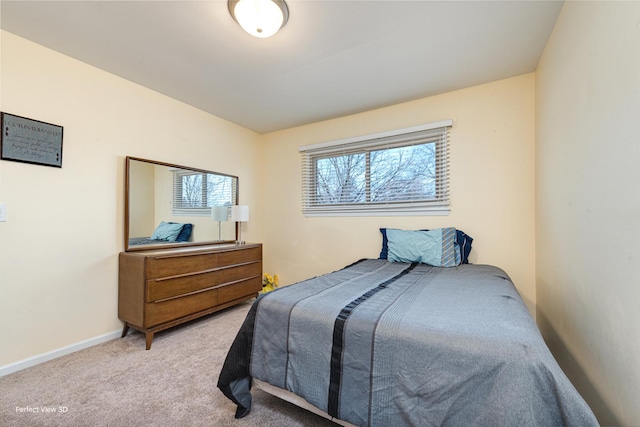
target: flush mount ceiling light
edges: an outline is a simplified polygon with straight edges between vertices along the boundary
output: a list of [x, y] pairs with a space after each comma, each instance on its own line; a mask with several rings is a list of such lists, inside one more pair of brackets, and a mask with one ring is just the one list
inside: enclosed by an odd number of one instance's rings
[[284, 0], [228, 0], [228, 8], [231, 15], [238, 24], [247, 32], [253, 36], [261, 38], [269, 37], [273, 35], [288, 22], [288, 8]]

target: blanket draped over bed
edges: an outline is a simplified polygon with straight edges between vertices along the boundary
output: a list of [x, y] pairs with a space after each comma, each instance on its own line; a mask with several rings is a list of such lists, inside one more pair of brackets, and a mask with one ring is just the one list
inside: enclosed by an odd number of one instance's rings
[[242, 409], [251, 406], [250, 386], [252, 377], [292, 392], [332, 416], [359, 426], [473, 426], [598, 426], [592, 412], [561, 370], [546, 346], [535, 323], [507, 274], [497, 267], [482, 265], [463, 265], [453, 268], [441, 268], [420, 264], [392, 263], [382, 260], [366, 259], [340, 270], [262, 295], [254, 303], [230, 350], [219, 378], [218, 387]]

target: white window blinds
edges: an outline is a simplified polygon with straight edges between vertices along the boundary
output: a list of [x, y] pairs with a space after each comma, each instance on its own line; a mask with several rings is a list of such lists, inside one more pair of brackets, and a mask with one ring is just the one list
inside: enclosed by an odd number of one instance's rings
[[353, 215], [406, 215], [447, 214], [449, 209], [448, 174], [448, 152], [449, 130], [453, 122], [449, 120], [432, 124], [378, 134], [301, 147], [302, 163], [302, 191], [303, 213], [308, 216]]
[[211, 207], [218, 206], [229, 206], [236, 204], [237, 196], [236, 180], [229, 176], [223, 175], [190, 171], [179, 169], [173, 169], [173, 214], [179, 216], [209, 216], [211, 211]]

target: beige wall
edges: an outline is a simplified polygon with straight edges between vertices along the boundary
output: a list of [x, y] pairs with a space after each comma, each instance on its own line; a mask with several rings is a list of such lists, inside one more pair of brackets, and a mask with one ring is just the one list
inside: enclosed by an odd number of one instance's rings
[[640, 234], [640, 2], [566, 2], [537, 70], [537, 137], [536, 198], [538, 323], [553, 353], [576, 387], [585, 398], [603, 424], [637, 426], [640, 422], [640, 260], [638, 248]]
[[[12, 363], [121, 329], [117, 317], [117, 254], [123, 247], [124, 158], [128, 155], [174, 163], [238, 175], [240, 179], [240, 201], [252, 206], [258, 215], [259, 152], [257, 148], [259, 135], [196, 109], [3, 31], [1, 35], [0, 107], [2, 111], [64, 126], [63, 158], [62, 169], [5, 161], [0, 161], [0, 202], [8, 204], [8, 221], [0, 224], [0, 324], [0, 366]], [[243, 235], [247, 240], [259, 240], [260, 228], [256, 221], [244, 226]]]
[[[505, 269], [512, 278], [532, 311], [535, 303], [534, 261], [534, 139], [535, 79], [533, 73], [522, 76], [359, 114], [264, 135], [262, 148], [263, 168], [263, 241], [265, 245], [265, 271], [279, 274], [284, 285], [339, 268], [361, 258], [378, 256], [382, 242], [378, 227], [427, 228], [454, 226], [470, 234], [474, 239], [471, 262], [497, 265]], [[301, 212], [299, 146], [429, 123], [452, 118], [454, 123], [451, 133], [451, 212], [449, 216], [345, 217], [305, 218]]]

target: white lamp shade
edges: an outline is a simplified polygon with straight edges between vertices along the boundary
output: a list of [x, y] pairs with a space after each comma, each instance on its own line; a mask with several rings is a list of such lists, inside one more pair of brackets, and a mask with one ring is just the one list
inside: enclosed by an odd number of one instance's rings
[[249, 206], [245, 205], [235, 205], [231, 207], [231, 220], [235, 222], [249, 222]]
[[214, 206], [212, 207], [211, 208], [211, 220], [213, 221], [224, 222], [228, 221], [229, 214], [229, 210], [228, 206]]
[[272, 0], [237, 0], [228, 3], [231, 13], [234, 18], [246, 32], [255, 37], [264, 38], [274, 35], [286, 22], [288, 15], [288, 11], [283, 1], [277, 3]]

